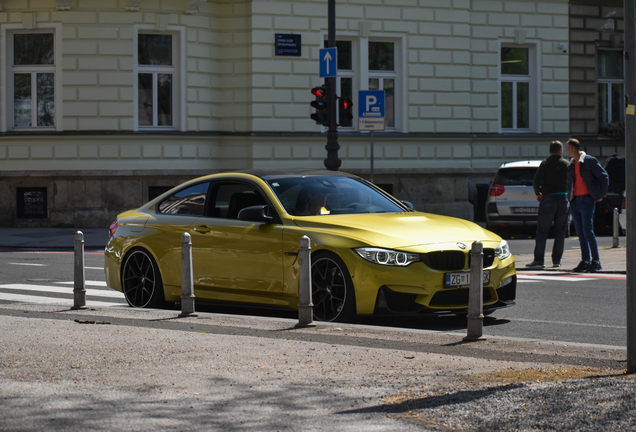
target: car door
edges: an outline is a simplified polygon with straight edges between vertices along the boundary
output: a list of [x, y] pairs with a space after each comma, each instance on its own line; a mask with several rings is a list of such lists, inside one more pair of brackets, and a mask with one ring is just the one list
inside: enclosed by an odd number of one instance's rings
[[145, 241], [157, 258], [164, 284], [167, 290], [174, 293], [180, 291], [181, 281], [181, 245], [183, 232], [188, 232], [194, 223], [205, 214], [206, 200], [210, 182], [205, 181], [181, 189], [158, 203], [155, 210], [157, 215], [155, 223], [150, 223], [145, 226], [153, 231], [145, 236]]
[[264, 195], [256, 185], [239, 181], [223, 181], [213, 185], [210, 192], [206, 216], [196, 220], [191, 229], [193, 248], [193, 265], [196, 270], [195, 287], [202, 291], [200, 295], [229, 300], [242, 300], [234, 296], [244, 296], [252, 293], [260, 295], [264, 294], [281, 295], [283, 288], [282, 238], [283, 226], [279, 223], [270, 223], [242, 221], [237, 218], [239, 210], [254, 205], [268, 204]]

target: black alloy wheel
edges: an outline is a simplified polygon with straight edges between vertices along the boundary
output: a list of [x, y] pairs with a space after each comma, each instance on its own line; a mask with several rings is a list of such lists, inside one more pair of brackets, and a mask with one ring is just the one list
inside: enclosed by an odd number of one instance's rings
[[150, 253], [142, 249], [133, 249], [126, 257], [122, 269], [122, 287], [127, 301], [130, 306], [139, 308], [150, 307], [160, 307], [164, 302], [164, 296], [162, 280], [157, 266]]
[[355, 312], [355, 296], [352, 281], [346, 266], [342, 260], [334, 254], [325, 252], [318, 252], [312, 259], [311, 273], [312, 279], [312, 303], [314, 304], [313, 313], [315, 318], [320, 321], [332, 321], [343, 322], [351, 319]]

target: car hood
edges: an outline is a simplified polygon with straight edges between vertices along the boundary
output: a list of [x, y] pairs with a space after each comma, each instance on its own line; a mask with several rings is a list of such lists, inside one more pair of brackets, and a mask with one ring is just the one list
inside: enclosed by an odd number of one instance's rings
[[393, 248], [411, 248], [419, 246], [464, 243], [469, 247], [471, 243], [477, 240], [497, 244], [501, 241], [500, 237], [472, 222], [456, 218], [419, 212], [400, 213], [328, 215], [304, 217], [298, 217], [294, 219], [295, 224], [302, 228], [329, 231], [333, 234], [343, 235], [369, 245]]

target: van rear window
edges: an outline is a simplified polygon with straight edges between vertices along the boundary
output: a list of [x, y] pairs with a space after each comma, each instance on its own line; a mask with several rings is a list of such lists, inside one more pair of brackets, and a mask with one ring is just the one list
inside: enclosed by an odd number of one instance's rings
[[538, 169], [534, 167], [530, 168], [530, 167], [526, 168], [504, 168], [499, 170], [493, 183], [506, 186], [511, 185], [522, 185], [527, 186], [533, 184], [534, 175]]

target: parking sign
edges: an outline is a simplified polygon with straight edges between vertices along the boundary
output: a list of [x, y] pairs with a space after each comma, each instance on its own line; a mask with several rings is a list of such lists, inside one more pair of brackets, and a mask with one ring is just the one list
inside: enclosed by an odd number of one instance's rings
[[358, 129], [365, 131], [384, 130], [385, 128], [384, 122], [385, 110], [385, 92], [378, 90], [361, 90], [359, 93], [358, 103], [359, 107], [359, 125]]

